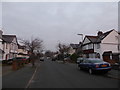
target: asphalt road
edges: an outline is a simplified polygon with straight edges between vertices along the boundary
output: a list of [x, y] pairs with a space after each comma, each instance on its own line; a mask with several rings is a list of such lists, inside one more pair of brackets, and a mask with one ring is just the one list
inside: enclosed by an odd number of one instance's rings
[[39, 64], [37, 69], [36, 70], [35, 74], [32, 79], [29, 83], [28, 88], [118, 88], [118, 80], [117, 80], [110, 78], [105, 77], [102, 75], [94, 74], [96, 75], [91, 75], [87, 72], [83, 71], [81, 71], [78, 69], [76, 64], [71, 64], [67, 63], [65, 64], [61, 63], [48, 60], [47, 60], [43, 62], [42, 62]]
[[96, 75], [91, 75], [87, 72], [83, 71], [81, 71], [78, 69], [76, 64], [72, 64], [68, 63], [62, 64], [64, 63], [48, 60], [43, 61], [45, 62], [41, 62], [39, 61], [37, 65], [33, 69], [29, 64], [28, 66], [21, 69], [15, 72], [5, 75], [2, 77], [3, 81], [2, 85], [4, 89], [5, 88], [118, 88], [119, 81], [116, 79], [109, 78], [104, 76], [105, 75], [101, 75], [95, 74]]

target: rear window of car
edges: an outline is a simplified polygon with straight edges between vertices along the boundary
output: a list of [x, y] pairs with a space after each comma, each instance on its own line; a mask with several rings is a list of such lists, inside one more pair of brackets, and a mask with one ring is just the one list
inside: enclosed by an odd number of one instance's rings
[[14, 60], [17, 59], [23, 59], [23, 57], [18, 57], [14, 58]]
[[90, 60], [91, 63], [100, 63], [104, 61], [101, 60]]

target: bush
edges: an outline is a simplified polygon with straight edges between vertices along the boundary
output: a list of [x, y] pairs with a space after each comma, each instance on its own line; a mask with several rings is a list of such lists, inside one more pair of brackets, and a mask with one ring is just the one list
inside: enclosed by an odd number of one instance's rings
[[71, 55], [70, 58], [72, 61], [76, 62], [78, 57], [80, 57], [75, 53]]

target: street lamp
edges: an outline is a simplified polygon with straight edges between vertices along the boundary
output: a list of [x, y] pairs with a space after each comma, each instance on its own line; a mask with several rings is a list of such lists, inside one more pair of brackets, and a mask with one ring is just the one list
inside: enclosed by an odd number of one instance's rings
[[81, 43], [83, 40], [83, 34], [76, 34], [82, 36], [82, 40]]

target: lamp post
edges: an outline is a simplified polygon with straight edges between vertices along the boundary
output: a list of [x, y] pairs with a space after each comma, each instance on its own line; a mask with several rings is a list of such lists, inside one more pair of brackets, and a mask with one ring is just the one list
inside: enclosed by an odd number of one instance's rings
[[82, 40], [81, 43], [83, 40], [83, 34], [76, 34], [82, 36]]
[[82, 39], [81, 38], [81, 46], [80, 43], [79, 41], [79, 45], [80, 45], [77, 52], [79, 53], [79, 55], [83, 57], [83, 53], [82, 46], [83, 38], [83, 34], [78, 34], [76, 35], [80, 35]]

